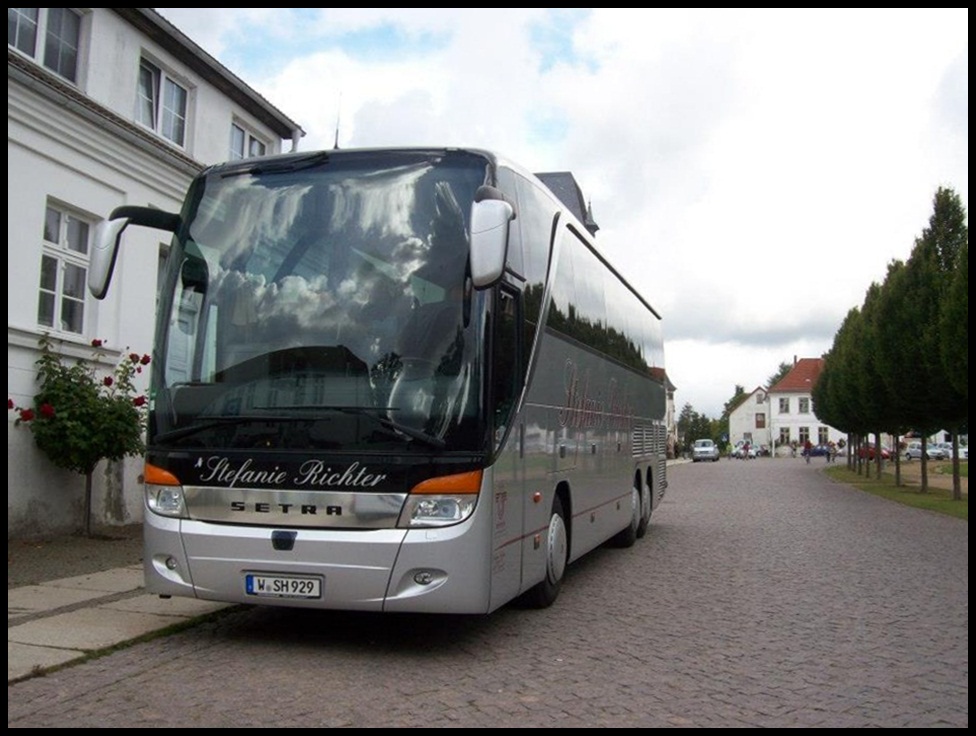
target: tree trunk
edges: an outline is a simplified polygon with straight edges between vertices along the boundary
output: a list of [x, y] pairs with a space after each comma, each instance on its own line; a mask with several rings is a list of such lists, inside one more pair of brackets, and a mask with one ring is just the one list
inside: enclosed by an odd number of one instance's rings
[[90, 538], [92, 536], [91, 531], [91, 517], [92, 495], [93, 470], [89, 470], [85, 475], [85, 517], [84, 522], [85, 532], [85, 536]]

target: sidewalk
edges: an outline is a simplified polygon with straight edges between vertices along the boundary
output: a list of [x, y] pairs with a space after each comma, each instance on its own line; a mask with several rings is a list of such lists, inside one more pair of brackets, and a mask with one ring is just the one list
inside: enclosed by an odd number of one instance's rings
[[[41, 582], [8, 589], [8, 684], [90, 656], [98, 652], [180, 624], [226, 607], [222, 604], [183, 598], [162, 599], [144, 592], [142, 563], [135, 561], [124, 566], [46, 581], [45, 569], [34, 573]], [[76, 538], [61, 539], [35, 543], [36, 559], [31, 557], [32, 549], [13, 550], [8, 540], [8, 584], [23, 578], [22, 566], [41, 566], [49, 569], [70, 569], [79, 562], [79, 549], [93, 541]], [[114, 558], [102, 556], [88, 562], [89, 566], [98, 566]], [[120, 548], [113, 556], [132, 559], [133, 553]], [[102, 546], [113, 547], [112, 542], [102, 541]]]

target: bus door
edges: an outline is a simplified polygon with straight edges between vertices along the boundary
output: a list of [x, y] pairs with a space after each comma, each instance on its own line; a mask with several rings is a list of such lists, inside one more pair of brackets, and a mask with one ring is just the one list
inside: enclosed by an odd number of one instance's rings
[[488, 399], [489, 415], [491, 420], [494, 463], [491, 470], [493, 485], [491, 493], [493, 533], [491, 601], [511, 598], [516, 593], [521, 582], [521, 546], [518, 541], [524, 533], [523, 526], [522, 501], [525, 486], [523, 449], [524, 427], [516, 406], [521, 393], [524, 377], [521, 318], [521, 293], [513, 287], [502, 284], [495, 292], [491, 319], [489, 373], [490, 389]]

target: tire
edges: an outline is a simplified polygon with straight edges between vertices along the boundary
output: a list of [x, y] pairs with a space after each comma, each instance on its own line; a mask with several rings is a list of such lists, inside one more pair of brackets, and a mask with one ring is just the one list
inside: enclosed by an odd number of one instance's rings
[[565, 512], [560, 498], [557, 494], [554, 499], [546, 536], [546, 577], [521, 596], [520, 602], [527, 607], [540, 609], [549, 607], [554, 603], [560, 591], [568, 562], [569, 546]]
[[628, 548], [633, 546], [638, 538], [638, 533], [642, 516], [640, 492], [638, 488], [634, 487], [631, 492], [631, 503], [632, 509], [631, 520], [628, 526], [619, 532], [610, 539], [611, 546], [619, 548]]
[[646, 534], [648, 529], [653, 506], [653, 500], [650, 487], [646, 484], [642, 484], [641, 499], [641, 511], [640, 520], [636, 533], [637, 539], [643, 538]]

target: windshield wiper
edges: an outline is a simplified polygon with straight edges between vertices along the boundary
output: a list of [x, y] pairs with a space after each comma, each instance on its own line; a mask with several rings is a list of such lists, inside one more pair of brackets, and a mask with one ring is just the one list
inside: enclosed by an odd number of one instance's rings
[[404, 425], [386, 417], [378, 416], [373, 417], [379, 422], [381, 426], [396, 433], [406, 435], [411, 438], [426, 443], [436, 449], [444, 449], [447, 443], [442, 439], [417, 429]]
[[[354, 415], [369, 415], [384, 428], [393, 432], [424, 443], [436, 449], [443, 449], [446, 445], [444, 440], [414, 428], [399, 423], [380, 415], [380, 412], [396, 411], [394, 407], [341, 406], [333, 405], [302, 405], [300, 406], [277, 406], [273, 408], [279, 411], [283, 409], [293, 411], [300, 410], [333, 411]], [[305, 415], [269, 415], [249, 415], [218, 417], [209, 417], [204, 421], [162, 433], [153, 438], [155, 442], [164, 443], [174, 441], [214, 428], [254, 422], [292, 422], [315, 421], [316, 417]]]
[[282, 422], [309, 421], [308, 417], [268, 415], [245, 415], [243, 416], [209, 417], [205, 421], [165, 432], [154, 437], [153, 442], [164, 442], [173, 441], [211, 429], [219, 427], [256, 422]]
[[447, 443], [442, 439], [418, 429], [402, 424], [382, 415], [399, 409], [395, 407], [353, 406], [337, 405], [301, 405], [299, 406], [277, 406], [272, 408], [280, 410], [284, 409], [298, 411], [302, 410], [333, 411], [353, 415], [367, 415], [374, 419], [384, 428], [427, 444], [436, 449], [443, 449]]

